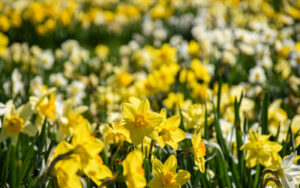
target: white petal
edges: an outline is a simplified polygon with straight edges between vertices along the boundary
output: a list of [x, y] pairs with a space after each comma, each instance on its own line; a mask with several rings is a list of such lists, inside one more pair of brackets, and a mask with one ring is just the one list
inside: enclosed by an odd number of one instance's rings
[[292, 165], [295, 158], [297, 154], [295, 153], [294, 153], [290, 155], [284, 159], [283, 160], [281, 164], [281, 168], [283, 169], [287, 169], [288, 168]]
[[299, 176], [300, 174], [300, 166], [298, 165], [292, 165], [290, 168], [286, 169], [284, 169], [284, 173], [289, 175], [292, 176]]
[[295, 185], [292, 178], [291, 180], [290, 178], [286, 176], [282, 176], [281, 178], [281, 182], [284, 188], [291, 188], [295, 187]]

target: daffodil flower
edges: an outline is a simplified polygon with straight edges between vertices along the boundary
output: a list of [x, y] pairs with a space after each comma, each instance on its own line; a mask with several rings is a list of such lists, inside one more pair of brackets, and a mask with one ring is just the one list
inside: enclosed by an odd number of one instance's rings
[[125, 182], [128, 188], [142, 188], [146, 186], [146, 182], [144, 170], [142, 166], [143, 162], [143, 155], [141, 151], [137, 150], [135, 150], [128, 154], [124, 161], [123, 162], [123, 174], [125, 178]]
[[[23, 105], [16, 109], [13, 103], [11, 100], [6, 103], [3, 125], [0, 136], [0, 142], [5, 142], [7, 138], [11, 138], [11, 142], [14, 146], [17, 142], [19, 133], [22, 132], [29, 135], [30, 136], [34, 136], [37, 131], [36, 127], [31, 124], [30, 119], [32, 114], [31, 107], [29, 103]], [[4, 110], [2, 107], [2, 112], [4, 112]]]
[[281, 161], [281, 157], [278, 153], [282, 148], [282, 147], [279, 143], [275, 142], [269, 141], [269, 139], [271, 135], [258, 135], [258, 133], [251, 130], [249, 130], [249, 138], [247, 143], [239, 148], [242, 150], [247, 150], [246, 157], [246, 166], [250, 168], [251, 168], [257, 165], [257, 164], [261, 164], [266, 167], [275, 167], [279, 165]]
[[148, 137], [154, 140], [158, 140], [158, 133], [156, 129], [162, 122], [163, 121], [163, 117], [159, 114], [151, 111], [149, 101], [145, 99], [141, 101], [140, 100], [135, 98], [131, 98], [131, 102], [129, 103], [124, 103], [122, 107], [122, 111], [123, 117], [121, 124], [122, 125], [129, 131], [130, 137], [131, 140], [134, 145], [138, 145], [142, 143], [144, 137]]
[[[72, 187], [73, 184], [78, 184], [78, 176], [75, 174], [80, 170], [95, 182], [98, 186], [101, 184], [101, 180], [108, 177], [112, 177], [112, 173], [108, 167], [103, 164], [103, 161], [99, 155], [98, 155], [104, 146], [102, 142], [95, 138], [90, 135], [90, 127], [89, 122], [86, 120], [81, 123], [76, 125], [74, 129], [74, 133], [71, 144], [65, 141], [60, 142], [57, 147], [54, 154], [53, 159], [60, 155], [70, 152], [69, 156], [57, 162], [51, 174], [57, 178], [59, 183], [60, 187]], [[73, 179], [68, 185], [64, 185], [68, 182], [69, 179]], [[66, 177], [67, 181], [63, 181]], [[73, 167], [69, 169], [70, 165]], [[72, 171], [69, 170], [72, 169]]]
[[169, 118], [166, 118], [166, 111], [167, 110], [163, 109], [160, 114], [165, 117], [163, 123], [158, 128], [159, 136], [158, 140], [158, 144], [162, 147], [163, 147], [167, 144], [171, 146], [174, 150], [177, 150], [178, 146], [178, 142], [179, 142], [185, 139], [185, 135], [184, 131], [179, 128], [180, 123], [180, 119], [181, 119], [179, 115], [175, 115]]
[[194, 134], [191, 140], [193, 145], [192, 149], [194, 156], [194, 160], [195, 164], [199, 167], [200, 170], [203, 174], [205, 171], [205, 164], [206, 148], [204, 140], [202, 140], [201, 135], [201, 131], [197, 132], [199, 133], [194, 133]]
[[153, 176], [154, 176], [152, 180], [148, 184], [150, 188], [179, 188], [186, 183], [187, 183], [190, 178], [190, 174], [188, 171], [184, 170], [179, 170], [177, 174], [176, 172], [177, 166], [177, 160], [175, 156], [171, 155], [166, 161], [163, 165], [158, 159], [153, 159], [152, 164]]

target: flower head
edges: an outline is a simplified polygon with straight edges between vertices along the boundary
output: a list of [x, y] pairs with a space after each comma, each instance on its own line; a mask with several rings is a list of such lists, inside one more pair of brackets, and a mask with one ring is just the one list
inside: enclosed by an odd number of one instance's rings
[[175, 156], [171, 155], [166, 161], [163, 165], [158, 159], [153, 159], [152, 164], [153, 174], [153, 178], [149, 183], [149, 187], [152, 188], [162, 188], [169, 187], [171, 188], [180, 187], [187, 182], [190, 178], [190, 174], [189, 172], [184, 170], [179, 170], [177, 174], [176, 172], [177, 166], [177, 160]]
[[269, 140], [270, 135], [258, 135], [257, 132], [253, 132], [252, 130], [249, 130], [249, 139], [247, 143], [239, 148], [242, 150], [247, 150], [246, 159], [246, 166], [250, 168], [251, 168], [258, 164], [261, 164], [266, 167], [275, 167], [279, 165], [281, 161], [281, 157], [278, 153], [282, 148], [282, 146], [278, 143], [270, 141]]
[[11, 141], [14, 146], [17, 142], [18, 136], [20, 132], [26, 133], [26, 134], [30, 136], [34, 136], [37, 131], [37, 128], [31, 124], [29, 120], [30, 120], [32, 113], [31, 107], [29, 103], [23, 105], [16, 109], [16, 108], [11, 100], [6, 103], [5, 107], [5, 111], [3, 125], [0, 135], [0, 142], [4, 142], [7, 138], [11, 138]]
[[195, 163], [199, 168], [202, 173], [206, 172], [205, 171], [205, 163], [206, 149], [205, 145], [204, 140], [202, 140], [201, 136], [201, 132], [199, 131], [198, 133], [193, 135], [192, 140], [193, 150], [192, 150], [194, 154], [194, 159]]
[[135, 150], [127, 155], [126, 159], [123, 162], [123, 169], [124, 167], [123, 174], [126, 179], [125, 181], [128, 188], [141, 188], [146, 186], [146, 180], [144, 176], [145, 175], [144, 170], [142, 166], [143, 162], [143, 155], [141, 151], [137, 150]]
[[[180, 119], [181, 119], [179, 115], [175, 115], [169, 118], [165, 118], [164, 120], [160, 127], [158, 129], [159, 134], [158, 143], [161, 147], [163, 147], [167, 144], [171, 146], [173, 149], [177, 150], [178, 146], [178, 142], [183, 141], [181, 140], [185, 139], [185, 133], [179, 127], [180, 123]], [[164, 110], [161, 110], [161, 115], [164, 115], [162, 116], [166, 117], [166, 110], [162, 109]]]
[[151, 111], [149, 102], [147, 99], [141, 100], [135, 98], [131, 98], [129, 103], [124, 103], [122, 108], [123, 118], [121, 125], [123, 125], [129, 132], [131, 141], [132, 140], [133, 145], [137, 145], [141, 144], [145, 136], [155, 140], [159, 139], [158, 138], [158, 133], [156, 129], [155, 128], [159, 126], [163, 120], [163, 117], [159, 114]]

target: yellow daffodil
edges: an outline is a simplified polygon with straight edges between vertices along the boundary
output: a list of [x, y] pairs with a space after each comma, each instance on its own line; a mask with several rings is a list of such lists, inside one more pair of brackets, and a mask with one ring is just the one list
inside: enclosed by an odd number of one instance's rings
[[19, 133], [22, 132], [30, 136], [34, 136], [36, 134], [37, 130], [35, 126], [30, 122], [30, 120], [32, 113], [31, 107], [29, 103], [23, 105], [16, 109], [13, 103], [11, 100], [6, 103], [5, 108], [5, 112], [4, 116], [3, 125], [0, 135], [0, 142], [5, 142], [7, 138], [11, 138], [11, 142], [14, 146], [17, 142]]
[[190, 105], [187, 110], [182, 111], [182, 114], [184, 118], [184, 124], [186, 129], [190, 129], [203, 127], [204, 126], [205, 116], [205, 106], [201, 104], [192, 104], [194, 105]]
[[204, 140], [203, 141], [201, 137], [201, 133], [200, 131], [196, 134], [195, 132], [191, 140], [192, 142], [193, 148], [192, 146], [192, 151], [194, 155], [194, 161], [195, 163], [203, 174], [205, 171], [205, 163], [206, 149], [205, 145]]
[[145, 175], [144, 170], [142, 166], [143, 162], [143, 155], [141, 151], [137, 150], [135, 150], [127, 155], [126, 159], [123, 162], [123, 175], [124, 175], [126, 179], [125, 181], [128, 188], [142, 188], [146, 186], [146, 180], [144, 176]]
[[158, 133], [156, 129], [155, 128], [159, 126], [162, 122], [163, 121], [163, 117], [159, 114], [151, 111], [149, 102], [147, 99], [141, 100], [135, 98], [131, 98], [130, 103], [124, 103], [122, 107], [122, 111], [123, 117], [121, 124], [122, 125], [129, 131], [130, 137], [131, 140], [134, 145], [138, 145], [141, 144], [145, 136], [149, 137], [152, 139], [157, 140], [158, 138]]
[[175, 115], [169, 118], [166, 118], [166, 111], [167, 110], [163, 109], [160, 114], [165, 117], [163, 122], [160, 127], [159, 125], [158, 131], [159, 133], [159, 137], [157, 141], [160, 146], [163, 147], [167, 144], [171, 146], [173, 149], [177, 150], [178, 146], [178, 142], [179, 142], [185, 139], [185, 133], [179, 128], [180, 122], [181, 119], [179, 115]]
[[[103, 164], [101, 157], [97, 154], [104, 148], [103, 143], [99, 140], [90, 135], [90, 126], [87, 120], [85, 120], [81, 123], [76, 125], [73, 136], [71, 145], [65, 141], [60, 142], [57, 147], [55, 151], [53, 159], [59, 155], [64, 154], [70, 152], [70, 155], [64, 158], [57, 163], [52, 173], [55, 177], [63, 174], [69, 177], [76, 178], [78, 177], [70, 173], [66, 167], [65, 169], [65, 163], [71, 163], [73, 167], [72, 167], [75, 174], [79, 170], [83, 171], [85, 175], [92, 179], [98, 186], [101, 184], [101, 180], [108, 177], [112, 177], [112, 174], [109, 168]], [[62, 185], [59, 186], [63, 187]]]
[[272, 141], [268, 141], [271, 135], [258, 135], [258, 133], [251, 130], [249, 130], [249, 138], [247, 143], [239, 148], [242, 150], [247, 150], [246, 157], [246, 166], [250, 168], [254, 167], [258, 164], [260, 164], [266, 167], [276, 167], [280, 166], [281, 161], [281, 157], [278, 153], [282, 148], [282, 146], [278, 143]]
[[166, 161], [163, 165], [158, 159], [153, 159], [152, 164], [153, 176], [154, 176], [152, 180], [148, 184], [150, 188], [179, 188], [186, 183], [187, 183], [190, 178], [190, 174], [188, 171], [184, 170], [179, 170], [177, 174], [176, 172], [177, 166], [177, 160], [175, 156], [171, 155]]

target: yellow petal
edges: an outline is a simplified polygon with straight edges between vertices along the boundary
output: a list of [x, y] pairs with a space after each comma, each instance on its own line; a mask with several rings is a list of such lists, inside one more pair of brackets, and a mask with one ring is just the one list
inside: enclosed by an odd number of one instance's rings
[[156, 178], [154, 177], [148, 184], [149, 187], [152, 188], [164, 188], [165, 187], [162, 182], [162, 179], [160, 177]]
[[132, 104], [128, 103], [124, 103], [122, 106], [122, 114], [124, 119], [128, 119], [129, 120], [134, 121], [135, 117], [135, 110]]
[[174, 155], [170, 155], [170, 156], [166, 161], [164, 164], [163, 169], [164, 174], [168, 173], [166, 172], [170, 172], [175, 173], [176, 172], [177, 164], [177, 160], [175, 156]]
[[138, 107], [137, 112], [139, 114], [146, 114], [150, 112], [150, 105], [148, 99], [145, 99], [141, 101]]
[[160, 125], [163, 121], [163, 116], [160, 115], [160, 114], [153, 112], [150, 113], [150, 118], [151, 126], [156, 127]]
[[190, 178], [190, 173], [188, 171], [184, 170], [179, 170], [176, 178], [176, 181], [179, 185], [183, 185], [187, 183]]
[[175, 115], [171, 117], [166, 120], [167, 127], [169, 128], [174, 127], [178, 127], [180, 124], [181, 119], [179, 115]]
[[172, 139], [176, 140], [177, 142], [181, 141], [185, 139], [185, 132], [179, 128], [174, 129], [176, 130], [171, 131], [171, 135]]
[[153, 159], [152, 162], [152, 172], [154, 177], [159, 176], [161, 176], [163, 173], [163, 164], [157, 159]]
[[61, 141], [63, 142], [60, 142], [57, 146], [55, 150], [54, 156], [53, 156], [54, 158], [58, 156], [59, 155], [64, 154], [68, 152], [73, 149], [72, 145], [65, 141]]

